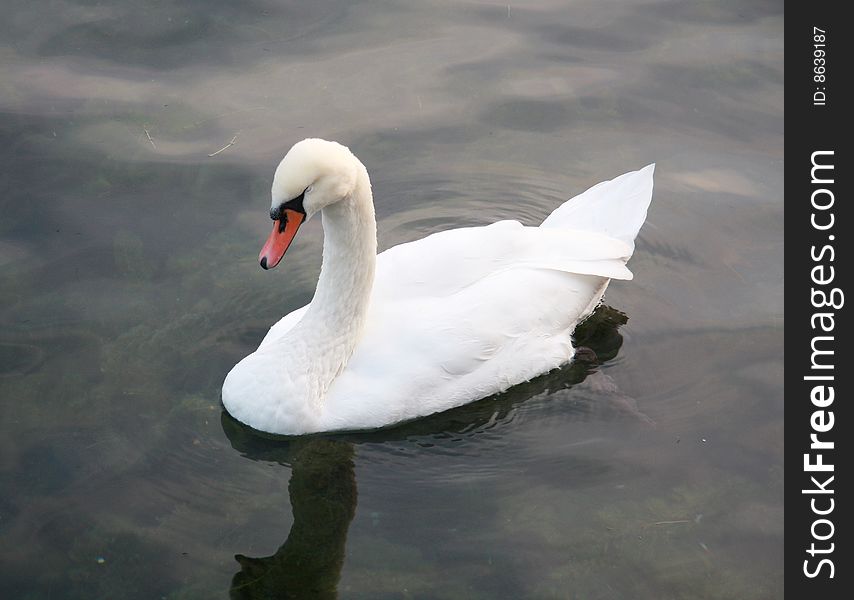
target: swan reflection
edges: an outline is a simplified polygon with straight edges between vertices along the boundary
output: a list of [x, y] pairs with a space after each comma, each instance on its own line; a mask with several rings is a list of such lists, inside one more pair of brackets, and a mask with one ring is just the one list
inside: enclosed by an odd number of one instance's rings
[[348, 528], [355, 514], [357, 495], [353, 458], [354, 446], [350, 442], [318, 438], [297, 440], [283, 448], [283, 458], [290, 461], [292, 470], [289, 486], [289, 494], [294, 520], [286, 541], [272, 556], [255, 558], [237, 554], [235, 557], [241, 568], [232, 579], [230, 594], [231, 599], [293, 599], [304, 598], [331, 599], [337, 597], [337, 586], [343, 562]]

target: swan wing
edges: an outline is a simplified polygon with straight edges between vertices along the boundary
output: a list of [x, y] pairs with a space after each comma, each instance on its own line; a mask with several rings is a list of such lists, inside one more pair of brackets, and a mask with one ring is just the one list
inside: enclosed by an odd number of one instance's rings
[[378, 427], [442, 411], [507, 389], [568, 362], [573, 354], [571, 334], [577, 322], [593, 309], [604, 291], [608, 279], [600, 276], [583, 275], [545, 268], [518, 267], [491, 273], [447, 296], [378, 297], [372, 304], [365, 332], [346, 368], [333, 383], [324, 404], [322, 420], [325, 430], [358, 429]]
[[393, 247], [379, 255], [373, 296], [387, 299], [448, 296], [485, 278], [507, 270], [528, 269], [543, 269], [583, 275], [592, 275], [614, 279], [631, 279], [632, 275], [625, 264], [632, 252], [631, 246], [617, 239], [595, 232], [571, 229], [526, 227], [515, 221], [501, 221], [485, 227], [462, 228], [440, 232], [419, 240]]
[[503, 221], [484, 227], [463, 228], [437, 233], [417, 241], [397, 246], [380, 254], [366, 331], [346, 369], [332, 384], [325, 403], [322, 420], [326, 429], [354, 429], [378, 427], [442, 411], [501, 391], [568, 362], [574, 354], [571, 335], [577, 323], [595, 309], [610, 279], [632, 279], [626, 264], [633, 251], [632, 243], [595, 231], [558, 226], [526, 227], [515, 221]]

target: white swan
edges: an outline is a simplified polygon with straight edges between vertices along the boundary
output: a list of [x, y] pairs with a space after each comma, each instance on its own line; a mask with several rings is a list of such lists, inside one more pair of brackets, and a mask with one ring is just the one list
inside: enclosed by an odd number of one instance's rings
[[344, 146], [318, 139], [308, 139], [294, 145], [277, 167], [272, 188], [273, 230], [259, 257], [262, 268], [272, 268], [280, 261], [301, 224], [320, 210], [324, 232], [323, 263], [315, 294], [309, 305], [288, 314], [272, 327], [257, 350], [238, 363], [228, 374], [222, 388], [223, 405], [232, 416], [255, 429], [280, 435], [376, 428], [450, 409], [496, 393], [569, 362], [573, 358], [572, 331], [599, 303], [610, 279], [632, 279], [626, 264], [634, 249], [634, 239], [644, 221], [652, 193], [654, 164], [598, 185], [557, 208], [539, 227], [526, 227], [515, 221], [444, 231], [376, 254], [376, 227], [370, 182], [365, 166]]

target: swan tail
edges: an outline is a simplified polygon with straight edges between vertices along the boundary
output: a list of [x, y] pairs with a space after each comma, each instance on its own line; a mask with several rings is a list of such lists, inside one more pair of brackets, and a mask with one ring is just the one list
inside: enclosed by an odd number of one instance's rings
[[612, 180], [600, 183], [561, 205], [544, 220], [540, 227], [583, 230], [603, 234], [627, 243], [633, 249], [635, 239], [646, 218], [648, 208], [652, 198], [654, 163], [639, 170], [624, 174]]

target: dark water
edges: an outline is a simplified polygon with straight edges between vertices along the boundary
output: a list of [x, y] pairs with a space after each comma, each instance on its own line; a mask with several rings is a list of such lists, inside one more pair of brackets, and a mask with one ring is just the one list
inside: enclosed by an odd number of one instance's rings
[[[0, 26], [0, 595], [14, 599], [376, 598], [769, 599], [782, 597], [782, 108], [782, 1], [375, 2], [173, 1], [10, 1]], [[218, 391], [227, 369], [253, 348], [277, 317], [309, 300], [320, 264], [320, 224], [307, 225], [279, 271], [262, 272], [254, 259], [267, 232], [271, 172], [290, 144], [309, 135], [335, 139], [351, 147], [372, 172], [382, 248], [445, 228], [513, 217], [534, 225], [562, 200], [601, 180], [657, 161], [655, 198], [632, 263], [635, 281], [612, 284], [606, 302], [629, 317], [606, 311], [584, 335], [599, 357], [463, 409], [384, 432], [283, 441], [259, 438], [222, 414]]]

